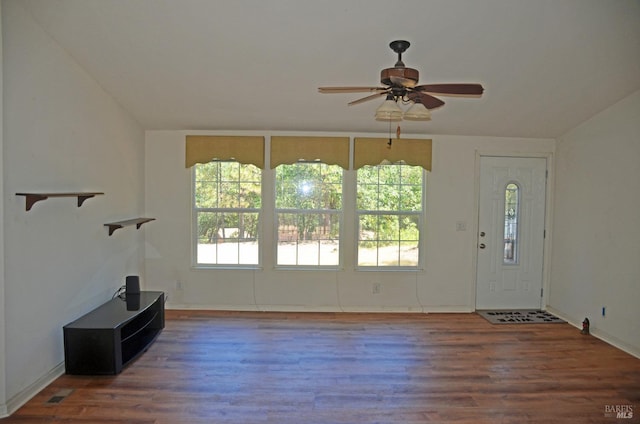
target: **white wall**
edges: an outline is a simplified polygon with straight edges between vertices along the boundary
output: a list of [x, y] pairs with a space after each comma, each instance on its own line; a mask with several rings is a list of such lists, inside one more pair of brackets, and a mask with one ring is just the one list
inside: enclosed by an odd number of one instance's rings
[[[640, 357], [640, 113], [640, 90], [585, 122], [559, 139], [556, 158], [556, 183], [551, 278], [550, 307], [560, 312], [577, 324], [586, 317], [590, 318], [592, 332]], [[602, 317], [602, 307], [606, 307], [606, 315]]]
[[[3, 312], [0, 312], [0, 417], [6, 414], [6, 407], [5, 403], [6, 395], [5, 384], [6, 380], [5, 369], [6, 369], [5, 360], [6, 353], [5, 346], [5, 318], [4, 314], [5, 306], [5, 301], [4, 290], [5, 286], [4, 247], [4, 225], [0, 225], [0, 303]], [[3, 215], [4, 201], [4, 197], [3, 172], [4, 174], [3, 160], [4, 142], [3, 131], [3, 102], [0, 101], [0, 223], [4, 223]], [[0, 2], [0, 100], [3, 97], [3, 65], [2, 42], [2, 35], [3, 31], [2, 24], [2, 5]]]
[[[265, 232], [262, 241], [267, 250], [260, 270], [204, 270], [191, 268], [191, 171], [184, 167], [185, 135], [196, 132], [170, 131], [147, 131], [145, 152], [146, 213], [159, 219], [157, 225], [146, 229], [146, 249], [145, 272], [148, 285], [167, 292], [169, 307], [276, 310], [329, 311], [474, 311], [475, 295], [474, 253], [476, 249], [475, 170], [476, 152], [523, 154], [527, 153], [548, 154], [553, 152], [555, 140], [477, 137], [433, 136], [433, 170], [428, 174], [426, 246], [426, 265], [424, 270], [415, 272], [388, 272], [354, 271], [352, 264], [353, 252], [344, 252], [350, 260], [345, 261], [345, 269], [337, 271], [286, 271], [274, 269], [269, 247], [274, 243], [270, 230]], [[344, 222], [345, 237], [353, 237], [354, 227]], [[381, 282], [381, 294], [372, 294], [372, 282]], [[456, 231], [457, 221], [467, 222], [467, 231]], [[271, 212], [267, 210], [265, 222], [273, 222]], [[344, 179], [353, 178], [354, 171], [348, 171]], [[199, 132], [199, 134], [221, 134], [217, 132]], [[261, 132], [268, 138], [275, 133]], [[363, 134], [345, 134], [357, 137]], [[272, 193], [271, 188], [262, 191]]]
[[[4, 85], [3, 98], [4, 120], [3, 143], [3, 214], [5, 259], [3, 316], [5, 327], [2, 384], [6, 389], [0, 402], [10, 412], [49, 379], [62, 371], [63, 355], [62, 326], [109, 299], [128, 274], [140, 274], [143, 269], [143, 231], [127, 228], [118, 231], [109, 237], [103, 223], [140, 216], [144, 209], [144, 133], [140, 126], [53, 40], [36, 24], [17, 0], [7, 0], [2, 2], [3, 62]], [[104, 196], [89, 199], [78, 209], [75, 198], [51, 199], [36, 203], [31, 211], [25, 212], [25, 198], [14, 193], [30, 191], [59, 192], [92, 191], [106, 192]]]

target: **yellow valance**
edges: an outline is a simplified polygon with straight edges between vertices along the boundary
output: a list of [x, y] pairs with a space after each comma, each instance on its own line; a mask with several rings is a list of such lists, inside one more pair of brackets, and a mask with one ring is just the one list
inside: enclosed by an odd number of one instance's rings
[[286, 136], [275, 136], [271, 138], [271, 151], [270, 166], [272, 169], [282, 164], [292, 164], [302, 160], [307, 161], [318, 161], [328, 164], [336, 164], [345, 169], [349, 169], [349, 137], [308, 137]]
[[186, 138], [186, 157], [185, 164], [187, 168], [191, 167], [197, 163], [207, 163], [213, 160], [235, 160], [244, 164], [252, 164], [260, 168], [264, 168], [265, 164], [264, 155], [264, 136], [198, 136], [188, 135]]
[[389, 139], [377, 138], [355, 138], [354, 155], [354, 169], [358, 169], [366, 165], [378, 165], [386, 161], [393, 163], [404, 161], [407, 165], [420, 166], [427, 170], [431, 171], [432, 153], [432, 139], [393, 139], [392, 145], [389, 147]]

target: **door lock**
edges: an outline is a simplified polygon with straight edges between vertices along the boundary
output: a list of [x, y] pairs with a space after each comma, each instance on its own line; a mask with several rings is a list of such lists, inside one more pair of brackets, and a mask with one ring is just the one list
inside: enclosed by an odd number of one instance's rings
[[480, 243], [479, 246], [480, 249], [485, 249], [486, 245], [484, 243]]
[[484, 237], [485, 236], [485, 232], [483, 231], [481, 232], [480, 233], [480, 237]]

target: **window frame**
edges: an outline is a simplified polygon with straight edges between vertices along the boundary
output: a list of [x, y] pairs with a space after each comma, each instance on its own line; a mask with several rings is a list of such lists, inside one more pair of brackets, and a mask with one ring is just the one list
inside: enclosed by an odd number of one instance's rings
[[[427, 184], [428, 172], [423, 168], [418, 165], [411, 165], [403, 162], [387, 163], [368, 166], [386, 166], [401, 165], [421, 168], [421, 207], [419, 211], [399, 211], [361, 210], [365, 212], [363, 214], [358, 207], [358, 170], [355, 170], [354, 183], [355, 185], [354, 208], [354, 267], [356, 271], [395, 272], [400, 271], [423, 271], [425, 262], [426, 230], [427, 219], [426, 218], [426, 210]], [[378, 265], [360, 265], [359, 260], [360, 230], [360, 215], [393, 215], [397, 216], [410, 215], [418, 216], [418, 263], [415, 265], [394, 265], [390, 266]]]
[[[262, 223], [263, 217], [264, 203], [261, 199], [260, 208], [206, 208], [198, 207], [196, 201], [196, 183], [197, 167], [213, 162], [219, 162], [223, 163], [227, 162], [236, 163], [242, 166], [254, 166], [256, 165], [242, 163], [235, 160], [213, 160], [206, 163], [198, 163], [191, 167], [191, 223], [190, 227], [191, 231], [191, 264], [192, 268], [201, 269], [242, 269], [253, 270], [262, 268], [262, 260], [263, 240]], [[257, 213], [257, 237], [258, 259], [257, 263], [247, 264], [240, 264], [224, 263], [220, 264], [210, 263], [198, 263], [198, 212], [214, 212], [223, 213], [227, 212], [236, 213]], [[264, 182], [264, 170], [257, 167], [260, 174], [260, 190], [262, 194]]]
[[[334, 164], [329, 164], [319, 161], [299, 161], [292, 164], [282, 164], [274, 168], [273, 177], [273, 226], [274, 230], [273, 245], [273, 260], [274, 268], [278, 270], [320, 270], [333, 271], [343, 269], [344, 257], [344, 240], [345, 192], [346, 171], [338, 165]], [[335, 214], [338, 218], [339, 231], [337, 239], [339, 252], [338, 253], [338, 263], [333, 265], [288, 264], [279, 264], [278, 259], [279, 235], [279, 216], [281, 213], [294, 214], [307, 214], [311, 216], [319, 214]], [[341, 209], [310, 209], [288, 208], [277, 208], [277, 202], [278, 180], [277, 176], [278, 168], [282, 166], [300, 165], [298, 164], [322, 165], [340, 167], [341, 175], [341, 188], [340, 192], [341, 200]]]

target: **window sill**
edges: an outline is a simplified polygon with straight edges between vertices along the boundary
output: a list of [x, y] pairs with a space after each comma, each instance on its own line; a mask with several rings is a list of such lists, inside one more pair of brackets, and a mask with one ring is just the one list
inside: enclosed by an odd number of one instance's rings
[[329, 266], [290, 266], [284, 265], [282, 266], [275, 266], [273, 270], [280, 271], [325, 271], [333, 272], [342, 271], [345, 269], [341, 267]]
[[360, 271], [365, 272], [416, 272], [414, 273], [426, 271], [421, 267], [386, 267], [364, 266], [359, 267], [355, 267], [355, 271], [360, 272]]
[[215, 270], [213, 271], [224, 270], [239, 270], [250, 271], [263, 270], [262, 266], [258, 265], [236, 265], [238, 266], [230, 265], [214, 265], [198, 264], [193, 266], [192, 264], [191, 269], [198, 271], [208, 271]]

